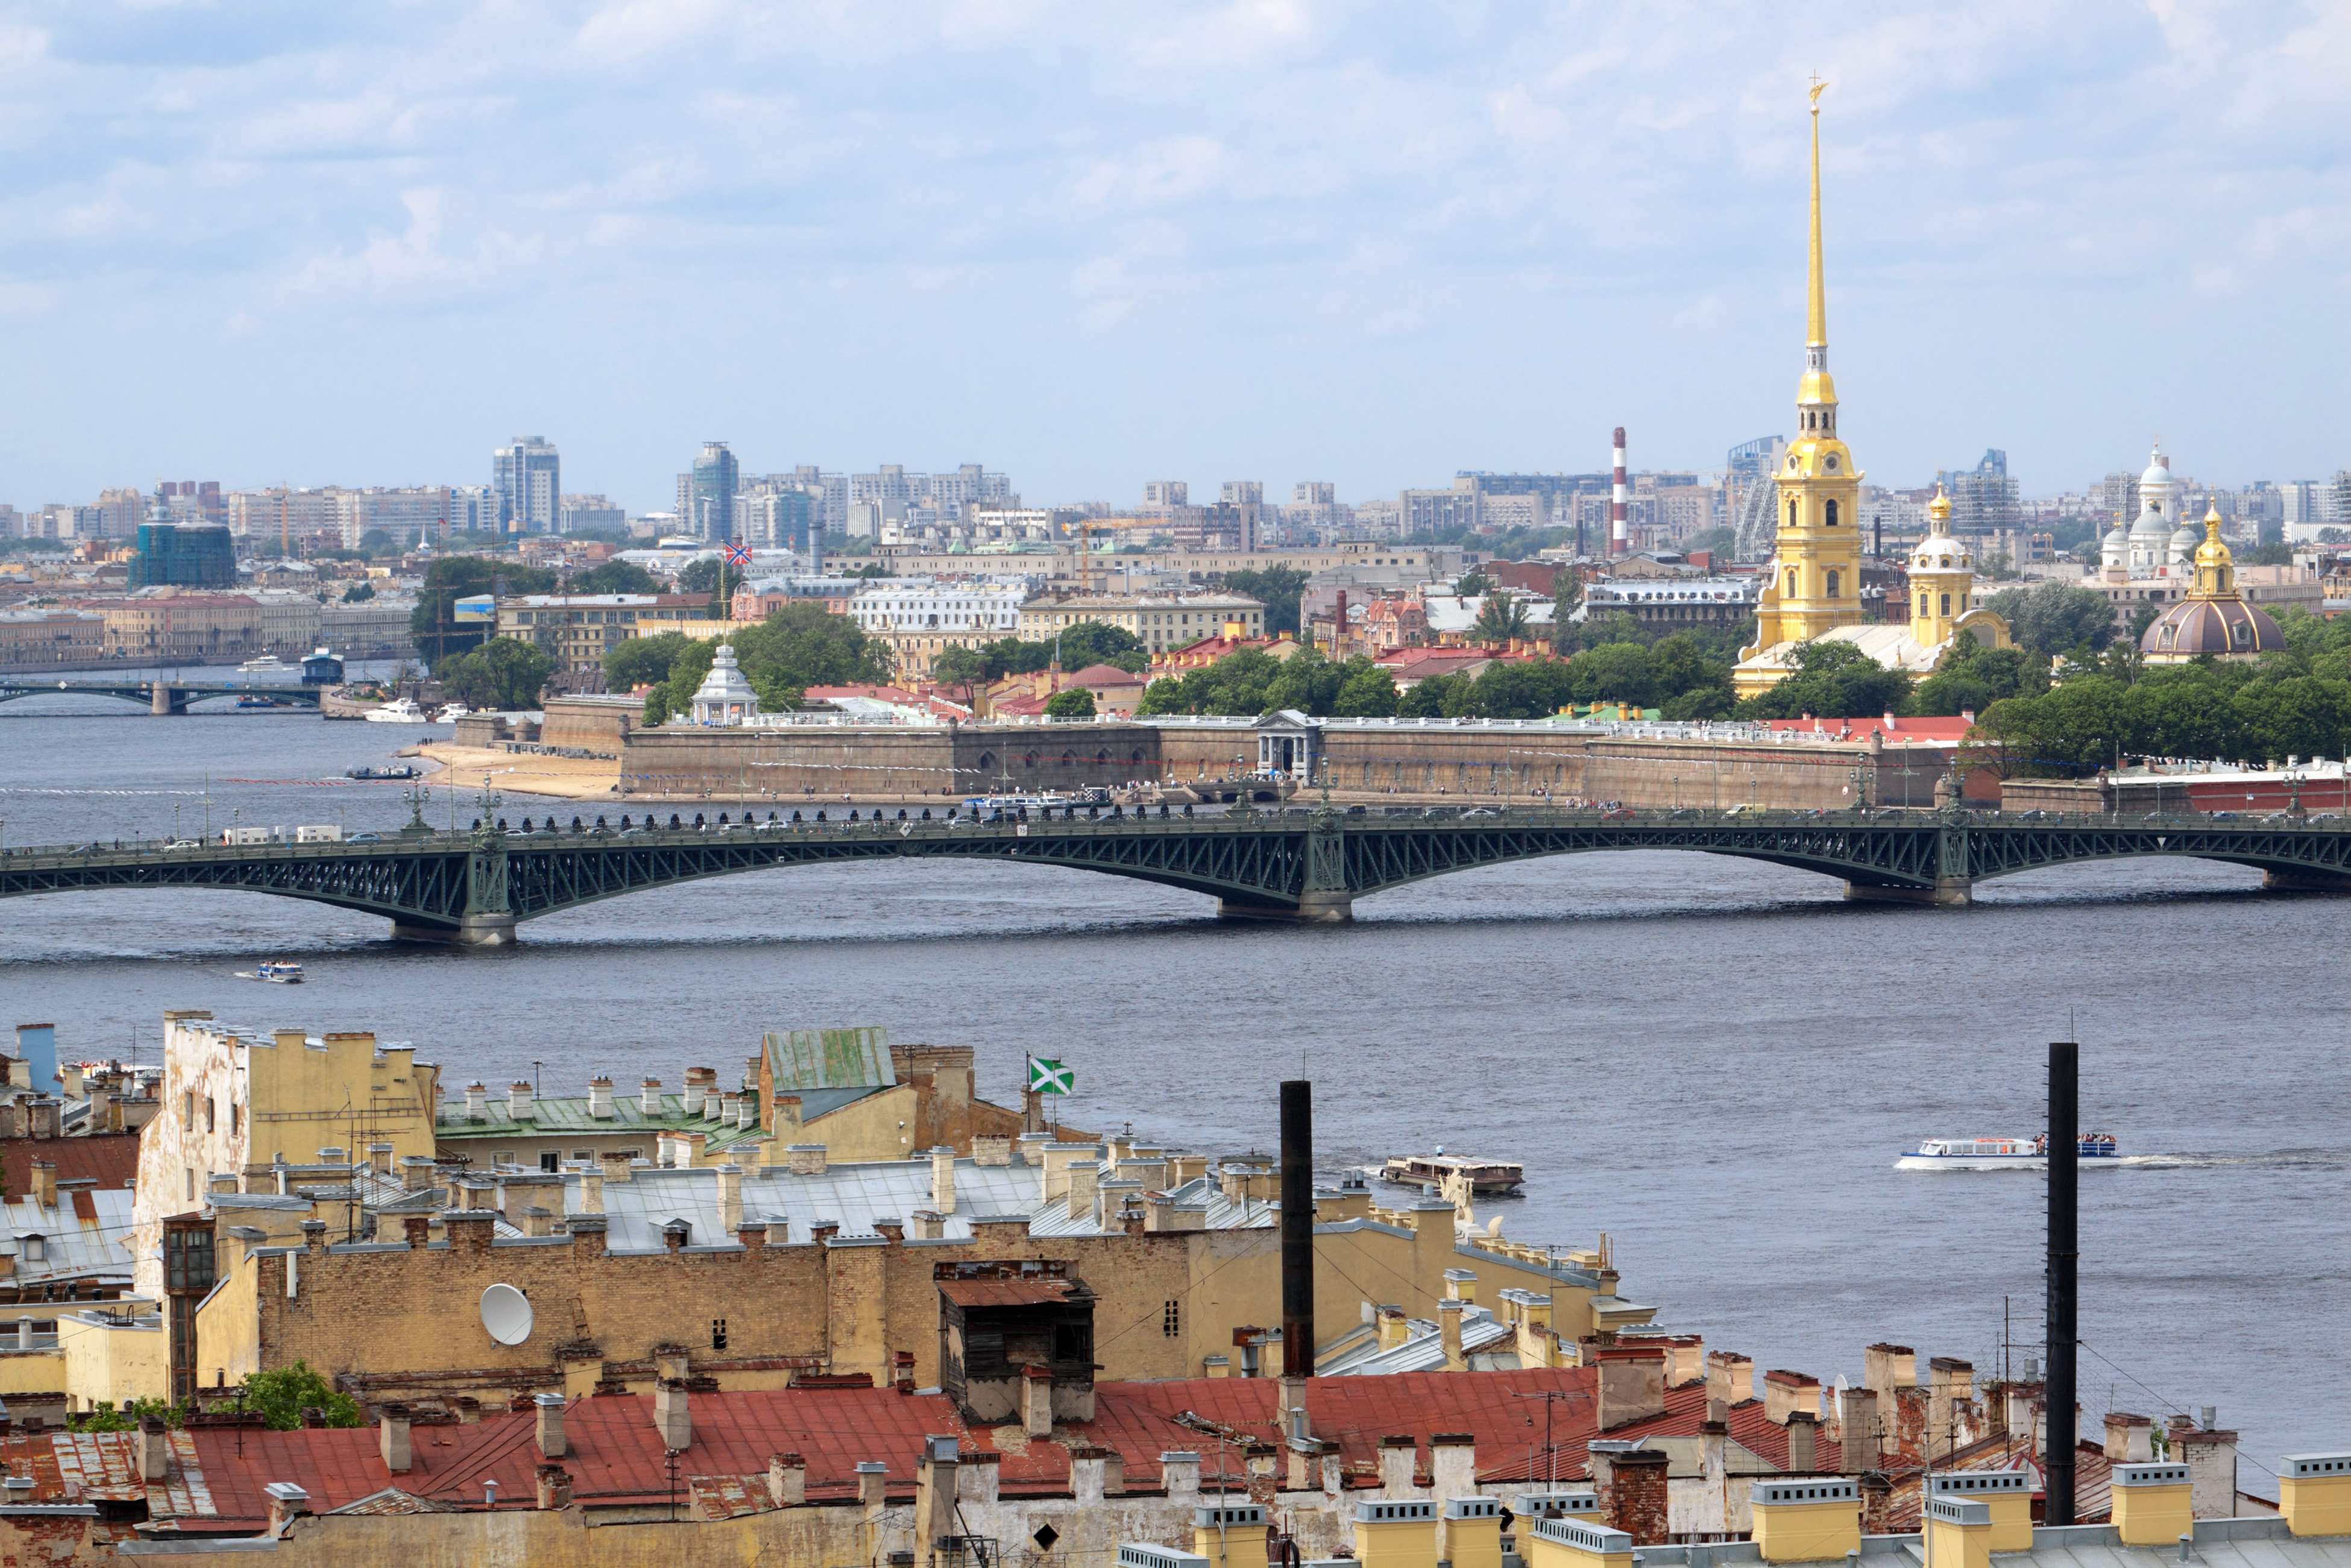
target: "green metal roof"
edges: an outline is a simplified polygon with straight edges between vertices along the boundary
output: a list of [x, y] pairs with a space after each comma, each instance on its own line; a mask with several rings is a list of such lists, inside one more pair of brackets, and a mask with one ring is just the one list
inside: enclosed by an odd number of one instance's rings
[[855, 1028], [841, 1030], [774, 1031], [764, 1035], [764, 1051], [778, 1093], [836, 1089], [892, 1087], [896, 1081], [883, 1028]]

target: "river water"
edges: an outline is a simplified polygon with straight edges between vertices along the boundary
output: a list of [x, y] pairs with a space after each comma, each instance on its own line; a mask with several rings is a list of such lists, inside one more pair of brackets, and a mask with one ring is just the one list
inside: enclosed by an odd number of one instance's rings
[[[1591, 854], [1459, 874], [1360, 901], [1353, 926], [1303, 929], [1218, 924], [1207, 898], [1090, 873], [917, 862], [766, 872], [630, 897], [528, 924], [515, 949], [473, 953], [391, 943], [385, 922], [319, 905], [230, 892], [76, 894], [11, 901], [0, 931], [0, 1024], [53, 1019], [68, 1052], [152, 1057], [164, 1009], [198, 1008], [253, 1028], [363, 1029], [420, 1045], [451, 1086], [537, 1075], [549, 1094], [743, 1061], [767, 1029], [875, 1023], [900, 1039], [975, 1046], [985, 1094], [1015, 1104], [1023, 1051], [1061, 1057], [1078, 1072], [1065, 1119], [1215, 1154], [1274, 1147], [1278, 1080], [1313, 1078], [1321, 1163], [1334, 1168], [1431, 1145], [1522, 1161], [1526, 1196], [1484, 1207], [1517, 1239], [1576, 1246], [1610, 1233], [1628, 1297], [1657, 1306], [1659, 1322], [1775, 1366], [1860, 1381], [1863, 1346], [1886, 1339], [1998, 1371], [2006, 1313], [2018, 1357], [2039, 1354], [2042, 1182], [2028, 1174], [1897, 1174], [1893, 1159], [1922, 1136], [2033, 1133], [2042, 1126], [2046, 1040], [2079, 1033], [2085, 1124], [2114, 1130], [2129, 1159], [2084, 1176], [2081, 1388], [2088, 1433], [2108, 1407], [2149, 1414], [2210, 1404], [2242, 1437], [2241, 1485], [2273, 1496], [2278, 1455], [2345, 1444], [2351, 1051], [2337, 977], [2351, 904], [2259, 892], [2257, 873], [2218, 865], [2119, 862], [1994, 882], [1968, 913], [1845, 904], [1827, 878], [1696, 854]], [[289, 713], [152, 717], [127, 704], [49, 696], [0, 706], [0, 838], [11, 845], [277, 822], [391, 830], [407, 819], [400, 785], [342, 782], [424, 732]], [[298, 991], [234, 978], [262, 957], [298, 957], [311, 978]], [[512, 817], [574, 804], [509, 796]]]

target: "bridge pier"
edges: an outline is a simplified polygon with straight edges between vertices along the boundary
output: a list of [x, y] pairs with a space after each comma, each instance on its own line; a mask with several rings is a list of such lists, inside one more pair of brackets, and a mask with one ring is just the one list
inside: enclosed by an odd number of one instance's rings
[[1869, 884], [1849, 882], [1845, 883], [1845, 897], [1848, 901], [1894, 903], [1945, 908], [1965, 908], [1972, 905], [1972, 883], [1966, 878], [1946, 877], [1938, 879], [1933, 888]]
[[171, 702], [171, 690], [167, 684], [160, 680], [152, 683], [150, 712], [155, 716], [165, 716], [172, 714], [175, 710]]
[[502, 946], [514, 945], [517, 939], [516, 916], [506, 913], [465, 915], [456, 926], [410, 925], [395, 922], [392, 932], [396, 940], [432, 942], [470, 946]]
[[2262, 887], [2266, 890], [2295, 891], [2336, 894], [2351, 894], [2351, 876], [2310, 870], [2264, 869]]
[[1219, 898], [1219, 918], [1274, 921], [1301, 924], [1341, 924], [1352, 922], [1352, 894], [1338, 891], [1308, 891], [1302, 894], [1297, 906], [1255, 904], [1235, 898]]

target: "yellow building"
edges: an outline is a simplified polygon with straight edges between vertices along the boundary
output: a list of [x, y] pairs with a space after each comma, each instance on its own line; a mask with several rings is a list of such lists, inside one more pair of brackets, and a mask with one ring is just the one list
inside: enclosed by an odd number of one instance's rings
[[1837, 400], [1827, 365], [1820, 199], [1817, 86], [1813, 97], [1808, 344], [1798, 402], [1800, 433], [1776, 477], [1780, 505], [1776, 553], [1757, 606], [1757, 637], [1734, 668], [1734, 686], [1742, 697], [1768, 690], [1794, 673], [1796, 649], [1816, 641], [1850, 643], [1880, 664], [1922, 676], [1935, 670], [1960, 630], [1970, 632], [1980, 646], [2002, 649], [2012, 644], [2004, 621], [1975, 604], [1973, 563], [1967, 546], [1949, 533], [1950, 503], [1939, 489], [1930, 507], [1930, 532], [1911, 553], [1911, 613], [1907, 625], [1871, 621], [1860, 595], [1861, 546], [1857, 505], [1862, 475], [1836, 432]]

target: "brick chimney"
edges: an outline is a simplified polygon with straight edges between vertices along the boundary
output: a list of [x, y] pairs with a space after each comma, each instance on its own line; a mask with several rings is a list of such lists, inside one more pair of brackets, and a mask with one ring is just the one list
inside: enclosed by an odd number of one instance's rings
[[940, 1145], [931, 1148], [932, 1209], [942, 1215], [953, 1214], [956, 1208], [956, 1152], [951, 1146]]
[[682, 1111], [684, 1117], [693, 1118], [702, 1114], [705, 1099], [716, 1082], [716, 1070], [705, 1067], [688, 1068], [684, 1075]]
[[1818, 1473], [1817, 1452], [1817, 1417], [1808, 1412], [1795, 1411], [1790, 1414], [1786, 1423], [1789, 1443], [1788, 1475], [1796, 1476]]
[[1774, 1369], [1765, 1375], [1764, 1396], [1767, 1418], [1782, 1426], [1787, 1425], [1792, 1415], [1801, 1410], [1817, 1416], [1820, 1404], [1820, 1385], [1817, 1379], [1798, 1373]]
[[481, 1082], [476, 1081], [467, 1084], [465, 1092], [465, 1116], [472, 1121], [485, 1120], [486, 1113], [486, 1085]]
[[536, 1421], [535, 1434], [538, 1449], [544, 1459], [556, 1460], [564, 1458], [567, 1452], [565, 1430], [565, 1400], [563, 1395], [549, 1392], [537, 1395], [534, 1401]]
[[1709, 1407], [1719, 1401], [1725, 1408], [1743, 1403], [1752, 1397], [1752, 1361], [1748, 1357], [1726, 1351], [1714, 1351], [1706, 1354], [1707, 1390]]
[[721, 1235], [732, 1235], [740, 1229], [743, 1215], [743, 1173], [740, 1167], [730, 1164], [713, 1167], [716, 1180], [719, 1231]]
[[1667, 1481], [1669, 1456], [1662, 1450], [1635, 1449], [1612, 1455], [1609, 1463], [1613, 1490], [1608, 1505], [1611, 1526], [1631, 1536], [1635, 1546], [1659, 1544], [1666, 1541], [1668, 1517]]
[[1596, 1421], [1599, 1430], [1607, 1431], [1663, 1414], [1665, 1354], [1653, 1347], [1623, 1344], [1597, 1349], [1593, 1354], [1596, 1359]]
[[590, 1116], [597, 1120], [612, 1120], [615, 1115], [613, 1082], [610, 1077], [600, 1075], [590, 1080], [589, 1085]]
[[1841, 1395], [1844, 1411], [1841, 1427], [1842, 1469], [1846, 1475], [1857, 1475], [1878, 1469], [1879, 1425], [1876, 1392], [1866, 1388], [1846, 1388]]
[[603, 1180], [608, 1183], [627, 1182], [632, 1178], [631, 1156], [616, 1152], [604, 1152], [598, 1155], [598, 1162]]
[[1032, 1440], [1049, 1438], [1053, 1434], [1053, 1417], [1051, 1405], [1051, 1374], [1048, 1368], [1029, 1364], [1022, 1368], [1022, 1420], [1026, 1435]]
[[559, 1464], [541, 1463], [535, 1469], [536, 1505], [539, 1511], [559, 1511], [570, 1507], [573, 1500], [573, 1481], [569, 1470]]
[[430, 1156], [403, 1156], [397, 1162], [404, 1190], [413, 1191], [425, 1190], [437, 1186], [438, 1168], [435, 1161]]
[[642, 1081], [639, 1103], [642, 1114], [648, 1119], [662, 1116], [664, 1113], [661, 1080], [647, 1077]]
[[663, 1377], [655, 1384], [654, 1421], [664, 1449], [670, 1451], [682, 1451], [691, 1448], [692, 1433], [688, 1393], [683, 1378]]
[[411, 1420], [409, 1409], [404, 1404], [392, 1403], [380, 1406], [378, 1426], [380, 1456], [387, 1470], [394, 1475], [406, 1473], [412, 1469]]
[[30, 1178], [31, 1195], [41, 1208], [53, 1209], [57, 1207], [57, 1168], [54, 1164], [35, 1159], [30, 1164]]
[[2105, 1418], [2105, 1455], [2110, 1461], [2120, 1463], [2144, 1463], [2152, 1461], [2152, 1421], [2147, 1416], [2119, 1412], [2109, 1412]]
[[272, 1482], [263, 1488], [270, 1501], [269, 1510], [268, 1536], [281, 1540], [294, 1519], [308, 1511], [308, 1493], [299, 1486], [289, 1482]]
[[140, 1418], [136, 1440], [141, 1479], [159, 1483], [167, 1478], [169, 1469], [169, 1431], [162, 1419], [152, 1416]]
[[516, 1081], [510, 1086], [507, 1111], [510, 1118], [517, 1122], [534, 1119], [533, 1089], [529, 1081]]
[[805, 1501], [806, 1460], [798, 1451], [774, 1454], [769, 1457], [767, 1481], [769, 1502], [775, 1509], [801, 1506]]

